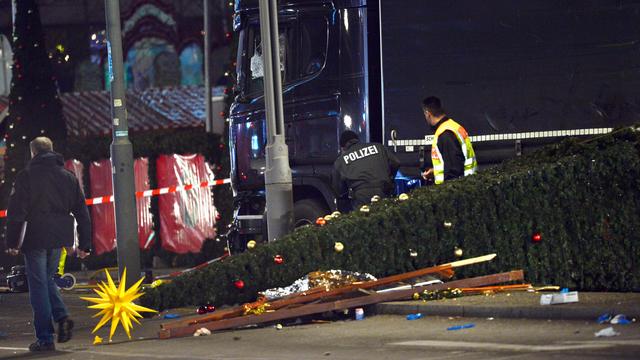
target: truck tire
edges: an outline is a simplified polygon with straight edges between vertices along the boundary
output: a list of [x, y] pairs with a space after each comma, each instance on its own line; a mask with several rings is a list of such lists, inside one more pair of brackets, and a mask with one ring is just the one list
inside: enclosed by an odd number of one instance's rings
[[313, 199], [302, 199], [304, 200], [297, 201], [294, 205], [294, 210], [295, 222], [294, 227], [300, 227], [306, 225], [314, 225], [317, 218], [325, 215], [329, 213], [329, 210], [325, 204], [320, 201]]

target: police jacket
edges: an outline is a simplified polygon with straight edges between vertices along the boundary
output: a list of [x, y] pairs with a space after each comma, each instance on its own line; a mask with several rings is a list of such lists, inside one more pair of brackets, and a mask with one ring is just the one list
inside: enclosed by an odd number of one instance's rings
[[379, 189], [387, 192], [391, 190], [393, 186], [394, 177], [399, 165], [397, 158], [382, 145], [377, 143], [360, 143], [357, 139], [353, 139], [346, 144], [346, 150], [342, 152], [334, 162], [333, 179], [333, 184], [334, 190], [339, 197], [343, 195], [349, 188], [355, 193], [362, 189], [368, 188]]
[[[7, 221], [6, 244], [8, 248], [16, 248], [20, 247], [22, 251], [36, 249], [49, 249], [74, 246], [74, 216], [78, 226], [79, 248], [85, 251], [91, 251], [91, 223], [83, 192], [75, 175], [63, 167], [64, 163], [61, 155], [54, 152], [45, 152], [35, 156], [24, 169], [17, 174], [11, 194], [7, 211]], [[22, 237], [23, 243], [19, 244]]]

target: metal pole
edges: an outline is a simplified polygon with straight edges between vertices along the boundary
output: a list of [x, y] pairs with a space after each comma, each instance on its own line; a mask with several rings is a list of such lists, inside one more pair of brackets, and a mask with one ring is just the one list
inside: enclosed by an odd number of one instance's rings
[[264, 80], [267, 133], [265, 182], [266, 194], [266, 209], [268, 233], [268, 241], [273, 241], [287, 234], [293, 227], [293, 205], [291, 171], [289, 164], [288, 148], [285, 142], [284, 123], [280, 69], [277, 0], [260, 0], [259, 5], [262, 44], [264, 67]]
[[126, 284], [131, 285], [140, 278], [140, 253], [138, 244], [137, 219], [133, 165], [133, 154], [132, 145], [128, 136], [128, 126], [125, 97], [121, 30], [119, 0], [105, 0], [107, 32], [108, 70], [111, 98], [111, 110], [113, 130], [113, 141], [111, 145], [111, 155], [114, 196], [118, 265], [119, 269], [120, 281], [124, 281], [122, 277], [125, 267], [127, 270]]
[[204, 78], [203, 80], [205, 92], [204, 98], [205, 102], [205, 106], [206, 120], [205, 124], [206, 132], [213, 132], [213, 125], [211, 97], [211, 75], [210, 71], [211, 63], [211, 55], [210, 57], [211, 49], [211, 17], [209, 5], [210, 0], [204, 0]]

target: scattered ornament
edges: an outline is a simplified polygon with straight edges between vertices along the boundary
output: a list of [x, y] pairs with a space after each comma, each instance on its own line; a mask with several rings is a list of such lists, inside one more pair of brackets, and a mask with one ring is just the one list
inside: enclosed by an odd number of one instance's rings
[[103, 338], [100, 338], [102, 337], [96, 335], [94, 338], [93, 342], [93, 346], [94, 345], [102, 344], [103, 342]]
[[329, 215], [324, 216], [324, 219], [325, 221], [329, 221], [333, 219], [332, 215], [329, 214]]
[[283, 325], [279, 323], [274, 327], [278, 330], [282, 330], [283, 329]]
[[534, 233], [532, 237], [532, 241], [535, 243], [539, 243], [542, 240], [541, 235], [540, 233]]
[[326, 224], [326, 219], [325, 221], [324, 217], [319, 217], [316, 221], [316, 225], [322, 226]]
[[399, 195], [398, 199], [401, 201], [405, 201], [409, 199], [409, 196], [405, 193], [403, 193]]
[[199, 306], [196, 310], [196, 313], [200, 315], [206, 314], [207, 313], [206, 309], [204, 305]]
[[376, 195], [375, 195], [371, 198], [370, 202], [373, 203], [379, 202], [381, 200], [380, 196]]
[[255, 240], [252, 240], [248, 241], [246, 245], [247, 249], [253, 249], [255, 248], [257, 244]]
[[341, 212], [339, 211], [335, 211], [331, 214], [333, 218], [336, 218], [340, 216], [341, 214]]
[[234, 281], [234, 286], [238, 289], [243, 289], [245, 285], [244, 281], [240, 279]]
[[209, 312], [214, 312], [216, 309], [214, 305], [210, 304], [206, 304], [205, 307], [206, 311]]
[[152, 281], [151, 285], [151, 288], [155, 288], [162, 285], [167, 282], [167, 280], [159, 279]]
[[410, 255], [412, 257], [416, 257], [418, 256], [418, 252], [415, 250], [409, 249]]
[[340, 242], [335, 242], [334, 246], [334, 250], [337, 252], [342, 252], [344, 249], [344, 245]]
[[455, 247], [454, 254], [457, 257], [462, 257], [463, 253], [463, 250], [461, 248], [457, 247]]
[[283, 264], [284, 260], [282, 256], [280, 255], [275, 255], [274, 258], [274, 263], [279, 265], [282, 264]]
[[370, 211], [370, 210], [369, 206], [365, 205], [364, 205], [360, 208], [360, 212], [365, 213], [369, 213]]
[[444, 225], [445, 228], [450, 228], [452, 227], [452, 223], [448, 221], [445, 221], [443, 225]]
[[122, 279], [118, 287], [116, 287], [108, 271], [105, 270], [108, 284], [102, 282], [98, 284], [99, 289], [94, 289], [99, 298], [82, 297], [80, 298], [95, 304], [88, 307], [100, 310], [96, 316], [103, 316], [92, 332], [93, 334], [111, 319], [111, 323], [109, 339], [110, 341], [119, 323], [122, 325], [129, 339], [131, 339], [130, 331], [132, 327], [132, 320], [139, 324], [138, 318], [142, 318], [141, 312], [158, 312], [154, 310], [132, 303], [135, 299], [139, 298], [142, 294], [138, 292], [144, 277], [139, 280], [127, 290], [126, 287], [126, 267], [123, 272]]
[[413, 300], [419, 300], [420, 298], [420, 294], [416, 292], [416, 294], [415, 292], [412, 296]]
[[194, 337], [201, 336], [207, 336], [211, 335], [211, 331], [208, 329], [203, 327], [195, 331], [193, 335]]

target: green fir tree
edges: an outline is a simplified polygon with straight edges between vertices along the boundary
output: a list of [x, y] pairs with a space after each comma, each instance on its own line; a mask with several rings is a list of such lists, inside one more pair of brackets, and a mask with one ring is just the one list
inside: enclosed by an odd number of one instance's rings
[[55, 151], [61, 152], [65, 149], [66, 137], [66, 129], [56, 83], [51, 64], [46, 51], [43, 31], [37, 4], [35, 0], [14, 0], [14, 6], [16, 11], [13, 36], [14, 58], [12, 72], [12, 80], [9, 99], [9, 111], [10, 115], [5, 136], [7, 147], [7, 152], [4, 159], [5, 163], [5, 171], [0, 202], [6, 207], [10, 190], [17, 172], [24, 168], [30, 158], [29, 142], [37, 136], [46, 136], [52, 139]]

